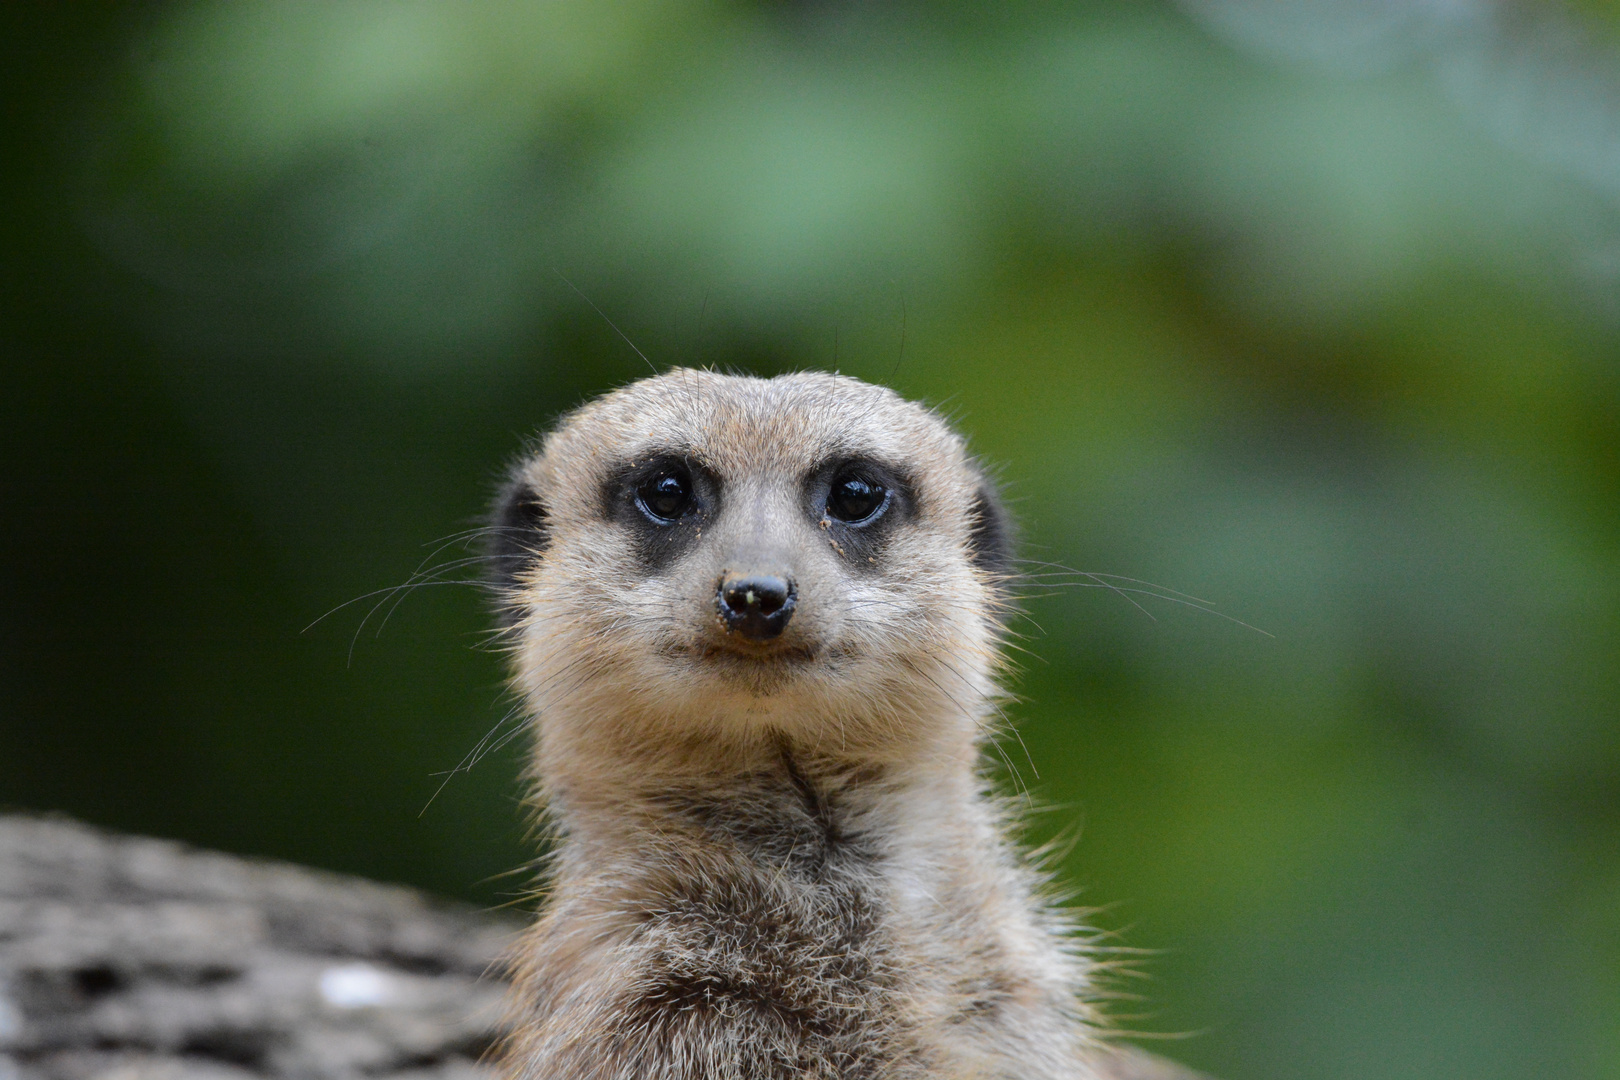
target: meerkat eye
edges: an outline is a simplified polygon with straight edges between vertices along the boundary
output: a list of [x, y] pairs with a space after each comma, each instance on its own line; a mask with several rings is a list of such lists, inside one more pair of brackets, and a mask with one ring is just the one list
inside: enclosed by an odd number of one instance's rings
[[826, 507], [829, 516], [844, 523], [853, 524], [862, 523], [876, 517], [888, 504], [888, 491], [880, 484], [856, 473], [844, 473], [835, 478], [828, 495]]
[[673, 522], [683, 516], [690, 507], [692, 499], [692, 488], [690, 475], [684, 469], [673, 468], [663, 470], [646, 480], [637, 488], [636, 501], [643, 512], [656, 521], [663, 523]]

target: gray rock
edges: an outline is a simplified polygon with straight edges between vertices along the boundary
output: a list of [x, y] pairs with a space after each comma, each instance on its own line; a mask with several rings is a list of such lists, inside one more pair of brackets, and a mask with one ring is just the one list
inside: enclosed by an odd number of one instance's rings
[[504, 987], [491, 968], [518, 928], [516, 920], [437, 902], [410, 890], [279, 863], [198, 851], [170, 841], [115, 836], [60, 819], [0, 816], [0, 1080], [246, 1080], [253, 1077], [328, 1080], [387, 1077], [414, 1080], [487, 1080], [493, 1073], [480, 1059], [499, 1036]]

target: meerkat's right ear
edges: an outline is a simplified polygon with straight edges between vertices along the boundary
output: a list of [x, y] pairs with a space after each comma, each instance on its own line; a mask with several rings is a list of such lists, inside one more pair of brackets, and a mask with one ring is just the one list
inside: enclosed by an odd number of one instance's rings
[[496, 499], [486, 531], [486, 576], [494, 595], [498, 617], [503, 627], [511, 627], [524, 614], [518, 596], [519, 576], [541, 558], [550, 540], [548, 512], [521, 464], [514, 468]]

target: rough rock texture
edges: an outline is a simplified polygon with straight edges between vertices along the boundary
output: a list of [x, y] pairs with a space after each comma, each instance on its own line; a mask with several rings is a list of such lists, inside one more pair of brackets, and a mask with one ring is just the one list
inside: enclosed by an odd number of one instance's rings
[[0, 1080], [250, 1080], [255, 1077], [343, 1080], [364, 1076], [424, 1080], [486, 1080], [493, 1072], [479, 1060], [497, 1035], [504, 985], [488, 971], [517, 928], [516, 920], [434, 903], [409, 890], [282, 864], [197, 851], [169, 841], [108, 835], [66, 820], [0, 816]]

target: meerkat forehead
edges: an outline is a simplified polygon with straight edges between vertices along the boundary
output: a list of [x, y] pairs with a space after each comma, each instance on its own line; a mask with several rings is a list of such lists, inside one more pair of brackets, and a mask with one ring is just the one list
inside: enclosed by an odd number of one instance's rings
[[931, 411], [888, 390], [847, 377], [822, 373], [802, 373], [767, 379], [679, 369], [620, 388], [575, 412], [546, 440], [538, 467], [542, 477], [584, 479], [581, 473], [603, 472], [646, 455], [675, 451], [690, 456], [721, 475], [798, 475], [832, 458], [871, 458], [914, 473], [939, 487], [969, 483], [970, 473], [961, 439]]

